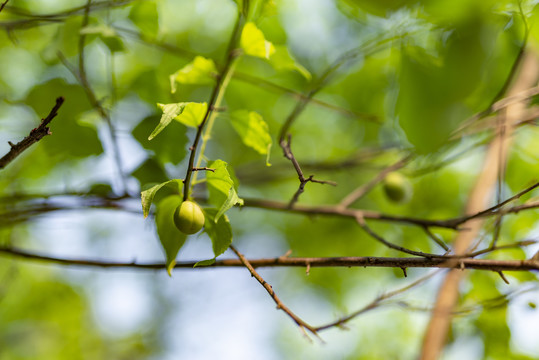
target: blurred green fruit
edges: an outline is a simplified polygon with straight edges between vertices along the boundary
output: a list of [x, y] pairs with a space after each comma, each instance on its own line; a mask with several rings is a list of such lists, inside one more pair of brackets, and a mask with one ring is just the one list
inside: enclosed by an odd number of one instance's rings
[[389, 200], [400, 203], [405, 202], [409, 200], [412, 194], [412, 186], [410, 182], [406, 177], [399, 173], [395, 172], [392, 172], [387, 175], [383, 181], [383, 188], [385, 193]]
[[205, 217], [203, 212], [199, 205], [194, 202], [190, 201], [185, 201], [176, 208], [173, 216], [176, 227], [182, 232], [186, 234], [193, 234], [198, 232], [203, 226], [205, 221]]

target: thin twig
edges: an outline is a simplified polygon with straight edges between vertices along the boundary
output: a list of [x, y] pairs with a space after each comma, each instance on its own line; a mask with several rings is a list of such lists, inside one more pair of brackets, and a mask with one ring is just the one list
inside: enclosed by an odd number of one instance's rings
[[314, 335], [318, 337], [317, 330], [313, 327], [307, 323], [295, 314], [281, 301], [274, 291], [271, 285], [264, 280], [256, 271], [247, 258], [242, 254], [232, 245], [230, 247], [233, 252], [237, 255], [241, 262], [249, 271], [254, 278], [263, 286], [274, 301], [277, 305], [277, 309], [283, 310], [303, 331], [306, 329]]
[[[217, 82], [213, 89], [208, 105], [207, 109], [201, 122], [198, 126], [196, 134], [191, 147], [188, 165], [186, 170], [186, 174], [183, 181], [184, 185], [183, 200], [188, 200], [191, 188], [191, 179], [195, 165], [195, 160], [198, 148], [202, 135], [204, 129], [207, 123], [211, 123], [211, 120], [214, 114], [214, 108], [218, 108], [226, 90], [228, 84], [233, 73], [235, 65], [239, 54], [235, 51], [240, 33], [242, 28], [242, 16], [238, 11], [236, 22], [229, 41], [226, 53], [226, 59], [224, 67], [221, 73], [217, 79]], [[202, 147], [204, 148], [204, 140]], [[196, 178], [196, 171], [194, 176]], [[202, 154], [204, 149], [201, 150]]]
[[284, 156], [291, 161], [297, 173], [300, 183], [299, 187], [292, 198], [288, 204], [288, 208], [291, 209], [298, 200], [300, 195], [304, 192], [305, 185], [309, 182], [313, 182], [323, 184], [328, 184], [334, 186], [338, 185], [332, 181], [326, 181], [313, 179], [314, 175], [310, 175], [307, 179], [304, 175], [299, 163], [293, 154], [290, 146], [291, 140], [291, 136], [289, 133], [288, 140], [284, 143], [280, 143], [283, 150]]
[[337, 320], [327, 324], [316, 327], [317, 330], [320, 331], [328, 329], [334, 327], [342, 327], [346, 323], [355, 318], [367, 312], [379, 307], [387, 300], [403, 293], [421, 284], [432, 277], [437, 274], [442, 270], [439, 269], [434, 271], [401, 288], [382, 294], [377, 297], [371, 302], [360, 309], [346, 316], [342, 317]]
[[2, 11], [7, 4], [9, 0], [5, 0], [0, 6], [0, 12]]
[[51, 134], [50, 130], [48, 126], [51, 121], [56, 117], [59, 109], [62, 105], [64, 101], [64, 97], [59, 97], [56, 99], [56, 103], [49, 113], [46, 118], [42, 119], [41, 124], [36, 128], [31, 131], [30, 134], [18, 143], [16, 144], [9, 143], [11, 147], [10, 151], [0, 159], [0, 170], [4, 168], [18, 156], [32, 145], [40, 140], [44, 137]]
[[362, 229], [373, 238], [381, 243], [387, 247], [407, 254], [428, 258], [442, 258], [446, 257], [446, 254], [441, 255], [411, 250], [407, 248], [394, 244], [386, 240], [371, 229], [365, 222], [362, 217], [357, 218], [357, 222]]

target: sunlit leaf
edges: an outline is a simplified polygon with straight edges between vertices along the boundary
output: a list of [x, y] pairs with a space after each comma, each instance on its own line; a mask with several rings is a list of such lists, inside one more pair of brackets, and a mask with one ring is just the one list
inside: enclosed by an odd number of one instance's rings
[[214, 81], [214, 77], [217, 71], [214, 61], [200, 56], [196, 56], [193, 61], [182, 68], [170, 76], [171, 90], [172, 94], [176, 92], [176, 83], [185, 84], [212, 84]]
[[160, 122], [150, 135], [148, 139], [151, 140], [165, 128], [170, 124], [173, 119], [178, 121], [183, 124], [190, 127], [198, 127], [202, 121], [207, 111], [207, 103], [181, 102], [182, 103], [161, 104], [157, 104], [159, 108], [163, 111], [163, 115], [161, 117]]
[[269, 132], [267, 123], [263, 119], [261, 115], [252, 111], [250, 112], [246, 110], [239, 110], [231, 113], [231, 119], [233, 127], [240, 136], [244, 144], [250, 147], [262, 155], [267, 155], [266, 163], [269, 165], [269, 151], [272, 144], [272, 140]]
[[240, 47], [244, 50], [245, 54], [252, 56], [269, 59], [271, 55], [275, 52], [275, 48], [273, 44], [265, 39], [264, 35], [260, 29], [252, 22], [248, 22], [244, 26], [240, 40]]
[[166, 270], [170, 277], [175, 263], [176, 256], [185, 242], [187, 235], [184, 234], [177, 229], [174, 223], [173, 216], [175, 210], [182, 202], [182, 198], [176, 195], [172, 195], [167, 197], [157, 204], [156, 215], [155, 219], [158, 236], [166, 256]]
[[148, 140], [152, 140], [156, 136], [166, 127], [170, 124], [173, 119], [184, 111], [186, 103], [181, 103], [163, 104], [157, 103], [158, 107], [163, 111], [163, 115], [162, 115], [159, 123], [155, 129], [152, 132], [148, 138]]
[[190, 102], [184, 103], [185, 107], [182, 113], [175, 117], [174, 119], [187, 126], [196, 128], [201, 124], [207, 111], [207, 103], [201, 103]]

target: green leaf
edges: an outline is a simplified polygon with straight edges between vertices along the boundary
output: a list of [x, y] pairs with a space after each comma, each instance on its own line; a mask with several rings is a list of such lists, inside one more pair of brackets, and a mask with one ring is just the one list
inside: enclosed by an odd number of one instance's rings
[[182, 198], [177, 195], [172, 195], [167, 197], [157, 204], [156, 217], [155, 218], [158, 236], [166, 255], [166, 270], [170, 277], [175, 263], [176, 256], [186, 240], [187, 236], [178, 230], [175, 225], [173, 219], [174, 210], [182, 203]]
[[228, 164], [222, 160], [208, 161], [208, 167], [216, 170], [214, 172], [208, 171], [206, 175], [207, 185], [209, 193], [209, 202], [217, 208], [217, 212], [215, 216], [215, 222], [228, 210], [237, 204], [243, 205], [243, 200], [238, 196], [234, 182], [227, 168]]
[[309, 71], [296, 61], [285, 46], [281, 45], [277, 45], [275, 48], [275, 53], [271, 56], [270, 61], [271, 65], [277, 70], [291, 70], [296, 71], [302, 75], [306, 80], [310, 81], [313, 78]]
[[175, 117], [179, 115], [184, 111], [186, 103], [181, 103], [163, 104], [157, 103], [158, 107], [163, 111], [163, 115], [162, 115], [159, 123], [155, 129], [152, 132], [148, 138], [148, 140], [152, 140], [156, 136], [167, 126], [168, 126]]
[[80, 35], [91, 35], [89, 34], [97, 35], [109, 49], [112, 52], [120, 52], [126, 50], [122, 40], [117, 33], [113, 28], [107, 25], [103, 24], [97, 24], [95, 25], [90, 25], [85, 27], [80, 30]]
[[[144, 119], [133, 129], [132, 134], [137, 141], [146, 149], [153, 151], [153, 157], [159, 161], [163, 165], [167, 163], [177, 164], [185, 158], [186, 154], [186, 146], [188, 139], [186, 135], [187, 128], [175, 122], [168, 124], [167, 131], [160, 134], [159, 139], [152, 141], [148, 141], [148, 135], [159, 123], [159, 116], [151, 116]], [[174, 147], [170, 145], [174, 143]]]
[[172, 93], [176, 93], [176, 83], [185, 84], [212, 84], [214, 80], [214, 75], [218, 73], [217, 69], [213, 60], [205, 58], [201, 56], [196, 56], [194, 60], [170, 76], [171, 88]]
[[55, 99], [59, 96], [65, 96], [65, 102], [58, 111], [58, 115], [50, 124], [52, 135], [40, 142], [38, 146], [42, 146], [49, 155], [55, 157], [59, 155], [72, 158], [80, 158], [93, 155], [97, 155], [104, 152], [96, 130], [94, 126], [84, 124], [79, 121], [84, 113], [92, 109], [83, 88], [78, 85], [68, 84], [62, 79], [53, 79], [45, 83], [34, 86], [24, 101], [24, 103], [29, 104], [34, 110], [37, 116], [36, 125], [39, 118], [43, 118], [48, 114], [55, 103]]
[[251, 56], [269, 59], [271, 55], [275, 52], [275, 48], [273, 44], [265, 39], [264, 35], [260, 29], [252, 22], [248, 22], [244, 26], [240, 40], [240, 45], [246, 54]]
[[145, 219], [149, 214], [151, 204], [157, 192], [165, 186], [169, 185], [173, 185], [177, 186], [179, 192], [183, 185], [183, 180], [179, 179], [173, 179], [154, 186], [146, 190], [141, 192], [141, 200], [143, 211], [143, 215]]
[[149, 183], [161, 183], [169, 179], [162, 165], [153, 158], [148, 158], [138, 167], [130, 174], [137, 179], [141, 185]]
[[403, 51], [400, 75], [400, 85], [396, 110], [399, 117], [399, 122], [407, 137], [419, 153], [426, 153], [438, 150], [448, 139], [453, 131], [458, 127], [459, 123], [477, 111], [482, 110], [473, 97], [474, 93], [486, 79], [482, 77], [482, 70], [486, 65], [486, 54], [482, 44], [482, 27], [480, 22], [458, 26], [444, 41], [444, 45], [438, 58], [429, 55], [427, 51], [419, 47], [408, 47]]
[[158, 107], [163, 111], [163, 115], [161, 117], [160, 122], [147, 139], [152, 140], [157, 135], [166, 127], [170, 124], [173, 119], [178, 121], [184, 125], [196, 128], [202, 122], [207, 110], [207, 103], [183, 102], [179, 103], [163, 104], [157, 103]]
[[272, 144], [272, 140], [268, 130], [268, 126], [260, 114], [252, 111], [250, 112], [246, 110], [238, 110], [231, 113], [231, 119], [233, 127], [240, 136], [245, 145], [252, 148], [260, 154], [267, 155], [266, 163], [269, 167], [269, 151]]
[[152, 1], [137, 1], [132, 7], [128, 17], [140, 30], [142, 34], [155, 37], [158, 31], [158, 14], [156, 2]]
[[218, 217], [219, 211], [213, 208], [207, 208], [203, 210], [205, 214], [205, 225], [204, 230], [209, 236], [212, 242], [212, 246], [215, 258], [226, 251], [232, 242], [232, 231], [230, 223], [226, 215]]
[[213, 258], [211, 259], [210, 259], [199, 261], [196, 263], [195, 263], [193, 267], [200, 267], [209, 266], [214, 264], [216, 260], [217, 259]]
[[182, 113], [175, 117], [174, 119], [187, 126], [197, 128], [202, 122], [207, 111], [207, 103], [202, 103], [189, 102], [185, 103], [185, 107]]

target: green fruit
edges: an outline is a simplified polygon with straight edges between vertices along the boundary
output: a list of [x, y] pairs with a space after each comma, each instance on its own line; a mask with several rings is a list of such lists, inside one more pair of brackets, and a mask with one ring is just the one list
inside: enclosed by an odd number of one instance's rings
[[383, 188], [386, 195], [391, 201], [396, 202], [403, 202], [408, 201], [411, 196], [412, 192], [412, 188], [411, 184], [407, 178], [401, 174], [396, 172], [391, 173], [387, 174], [383, 181]]
[[194, 202], [190, 201], [185, 201], [176, 208], [173, 216], [174, 222], [177, 228], [182, 232], [186, 234], [193, 234], [198, 232], [203, 226], [205, 221], [205, 217], [203, 212], [199, 205]]

